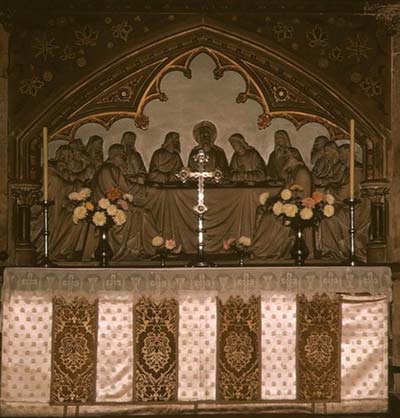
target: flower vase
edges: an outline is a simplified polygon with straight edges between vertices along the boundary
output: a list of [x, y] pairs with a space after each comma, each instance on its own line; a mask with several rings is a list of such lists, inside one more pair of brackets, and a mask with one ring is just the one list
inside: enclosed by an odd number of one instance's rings
[[304, 226], [298, 226], [294, 229], [295, 233], [295, 240], [292, 248], [290, 253], [295, 262], [295, 265], [299, 266], [303, 266], [305, 263], [305, 259], [308, 257], [309, 253], [304, 237]]
[[165, 267], [166, 265], [166, 255], [162, 252], [160, 255], [160, 267]]
[[239, 254], [239, 265], [240, 267], [244, 267], [245, 261], [245, 257], [246, 253], [244, 251], [240, 251]]
[[104, 267], [109, 267], [109, 262], [112, 258], [114, 254], [109, 244], [108, 239], [108, 229], [105, 225], [99, 228], [99, 238], [98, 245], [95, 251], [95, 257], [99, 262], [99, 266]]

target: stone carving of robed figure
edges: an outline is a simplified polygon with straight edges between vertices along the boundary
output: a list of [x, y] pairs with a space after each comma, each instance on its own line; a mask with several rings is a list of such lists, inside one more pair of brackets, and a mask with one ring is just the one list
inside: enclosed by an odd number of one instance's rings
[[153, 154], [150, 162], [148, 179], [152, 182], [160, 184], [176, 183], [179, 181], [177, 175], [183, 167], [183, 163], [180, 154], [180, 144], [179, 133], [171, 131], [167, 134], [161, 148], [157, 149]]
[[143, 160], [140, 154], [136, 149], [136, 134], [130, 131], [126, 131], [122, 136], [121, 143], [124, 149], [127, 165], [127, 169], [126, 176], [130, 182], [135, 183], [143, 184], [147, 176], [147, 171], [144, 164]]
[[284, 183], [285, 179], [285, 175], [282, 170], [287, 158], [287, 151], [290, 146], [291, 148], [291, 142], [287, 131], [283, 130], [277, 130], [274, 135], [274, 149], [269, 156], [266, 171], [267, 177], [269, 181], [275, 182]]
[[208, 161], [204, 165], [205, 171], [214, 171], [218, 169], [221, 170], [224, 179], [229, 178], [229, 165], [224, 150], [215, 144], [217, 136], [217, 128], [211, 121], [201, 121], [194, 126], [193, 135], [196, 141], [199, 145], [195, 146], [191, 151], [189, 156], [188, 165], [191, 171], [199, 171], [199, 167], [194, 158], [198, 153], [201, 148], [208, 157]]
[[[153, 254], [154, 250], [151, 245], [151, 241], [154, 236], [158, 234], [153, 220], [150, 214], [144, 209], [140, 207], [135, 206], [127, 212], [127, 220], [125, 224], [112, 227], [109, 232], [109, 241], [114, 253], [114, 260], [128, 260], [144, 254]], [[128, 164], [125, 155], [123, 146], [120, 144], [114, 144], [109, 147], [108, 157], [94, 177], [92, 182], [94, 198], [98, 200], [104, 197], [111, 189], [115, 188], [119, 189], [122, 193], [130, 193], [131, 189], [130, 184], [124, 173], [126, 173]], [[93, 233], [93, 228], [90, 229], [85, 252], [86, 257], [92, 258], [97, 241]]]
[[260, 182], [264, 182], [266, 179], [266, 168], [264, 160], [256, 149], [248, 144], [243, 136], [239, 133], [234, 133], [229, 139], [230, 142], [234, 151], [230, 164], [231, 182], [242, 183], [246, 183], [250, 185]]

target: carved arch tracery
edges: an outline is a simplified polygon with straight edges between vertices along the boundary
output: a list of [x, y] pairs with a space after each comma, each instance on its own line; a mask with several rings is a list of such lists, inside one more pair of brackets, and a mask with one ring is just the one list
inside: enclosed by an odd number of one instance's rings
[[[234, 71], [241, 75], [245, 82], [245, 91], [239, 94], [236, 101], [242, 103], [254, 99], [261, 107], [258, 125], [260, 129], [267, 127], [275, 117], [290, 119], [297, 129], [310, 122], [319, 122], [326, 126], [332, 137], [339, 139], [347, 137], [349, 119], [355, 117], [357, 125], [357, 136], [367, 156], [366, 174], [368, 178], [381, 178], [385, 176], [384, 165], [377, 158], [384, 158], [384, 139], [377, 128], [377, 124], [347, 100], [344, 93], [329, 86], [326, 81], [313, 76], [306, 70], [297, 66], [286, 57], [267, 47], [254, 44], [243, 38], [204, 25], [161, 40], [121, 58], [105, 69], [101, 70], [89, 80], [82, 81], [81, 85], [57, 100], [45, 115], [33, 122], [31, 126], [17, 138], [18, 143], [16, 160], [17, 168], [16, 178], [28, 179], [30, 171], [29, 161], [24, 154], [27, 144], [39, 136], [42, 125], [48, 125], [52, 139], [71, 139], [79, 127], [88, 122], [98, 123], [108, 129], [119, 119], [127, 117], [134, 118], [137, 126], [145, 130], [151, 122], [145, 114], [146, 105], [153, 100], [169, 100], [161, 88], [162, 79], [171, 71], [180, 71], [187, 77], [191, 76], [190, 66], [194, 58], [201, 53], [207, 53], [215, 63], [214, 77], [221, 78], [226, 71]], [[372, 142], [374, 153], [370, 153]]]

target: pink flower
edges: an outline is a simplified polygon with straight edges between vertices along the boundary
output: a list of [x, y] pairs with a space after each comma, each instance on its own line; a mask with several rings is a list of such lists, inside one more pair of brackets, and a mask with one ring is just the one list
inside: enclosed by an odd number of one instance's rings
[[323, 200], [324, 196], [321, 192], [315, 191], [314, 193], [313, 191], [312, 198], [315, 202], [317, 204], [321, 202]]
[[305, 208], [309, 208], [311, 209], [315, 207], [316, 201], [311, 197], [307, 197], [302, 199], [302, 204], [303, 204]]
[[236, 241], [235, 238], [229, 238], [229, 239], [224, 241], [223, 244], [223, 248], [225, 251], [229, 251], [231, 247], [235, 242]]
[[121, 199], [120, 198], [117, 202], [117, 205], [119, 205], [121, 209], [125, 210], [126, 212], [129, 208], [129, 205], [128, 204], [125, 200]]
[[165, 241], [165, 248], [169, 250], [173, 250], [176, 246], [176, 244], [174, 240], [173, 239], [169, 239]]

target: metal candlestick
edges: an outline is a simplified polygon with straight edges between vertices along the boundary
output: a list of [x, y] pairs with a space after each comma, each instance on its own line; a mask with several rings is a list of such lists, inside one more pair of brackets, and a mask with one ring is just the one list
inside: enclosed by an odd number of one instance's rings
[[355, 251], [356, 253], [355, 242], [356, 229], [355, 220], [355, 211], [356, 205], [360, 203], [360, 199], [354, 198], [344, 199], [344, 203], [349, 206], [349, 235], [350, 249], [348, 263], [351, 266], [355, 266], [361, 264], [360, 260], [356, 256]]
[[50, 206], [54, 204], [54, 201], [44, 200], [41, 203], [41, 204], [43, 208], [43, 227], [44, 249], [44, 255], [43, 260], [41, 264], [45, 267], [49, 267], [51, 264], [49, 257], [49, 221], [48, 223], [49, 217], [49, 212]]

